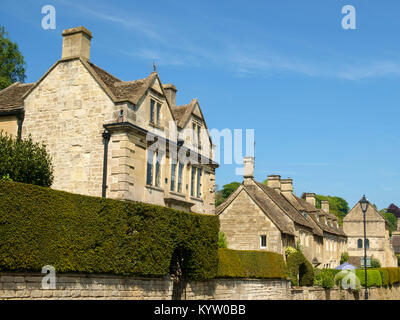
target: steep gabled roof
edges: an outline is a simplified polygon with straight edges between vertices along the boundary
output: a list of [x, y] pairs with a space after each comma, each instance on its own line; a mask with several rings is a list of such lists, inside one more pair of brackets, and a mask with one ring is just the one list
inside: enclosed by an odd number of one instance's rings
[[283, 195], [276, 192], [276, 191], [269, 187], [261, 183], [257, 182], [256, 183], [276, 204], [277, 205], [284, 210], [289, 217], [295, 222], [300, 225], [313, 229], [314, 226], [299, 212], [289, 203]]
[[224, 212], [227, 207], [232, 203], [241, 192], [245, 192], [257, 205], [263, 212], [276, 226], [280, 231], [287, 234], [294, 235], [294, 231], [293, 229], [284, 218], [284, 213], [279, 210], [280, 209], [270, 205], [265, 199], [265, 194], [256, 186], [244, 186], [242, 183], [226, 200], [226, 201], [216, 208], [216, 214], [219, 215]]
[[148, 77], [142, 79], [131, 81], [123, 81], [112, 75], [103, 69], [88, 61], [89, 65], [106, 87], [111, 91], [114, 96], [116, 100], [115, 102], [119, 102], [128, 101], [136, 105], [140, 99], [158, 76], [156, 72], [152, 72]]
[[[317, 208], [303, 199], [296, 196], [293, 196], [297, 201], [300, 206], [306, 211], [309, 213], [315, 223], [317, 224], [319, 228], [328, 233], [336, 235], [347, 236], [341, 228], [333, 228], [329, 226], [317, 219], [316, 215], [326, 215], [326, 213], [320, 209]], [[337, 220], [337, 217], [331, 214], [331, 218], [336, 218]]]
[[34, 83], [23, 84], [19, 82], [16, 82], [8, 87], [0, 91], [0, 112], [8, 112], [17, 110], [22, 109], [23, 105], [23, 96], [30, 88], [34, 86]]

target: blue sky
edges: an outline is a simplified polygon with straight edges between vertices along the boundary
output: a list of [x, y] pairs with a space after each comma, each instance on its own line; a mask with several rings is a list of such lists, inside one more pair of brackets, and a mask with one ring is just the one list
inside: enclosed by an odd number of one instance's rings
[[[178, 89], [177, 104], [184, 104], [198, 97], [209, 128], [254, 129], [256, 144], [256, 178], [261, 181], [269, 174], [279, 174], [284, 178], [293, 177], [295, 191], [299, 196], [303, 191], [346, 198], [351, 208], [364, 194], [381, 209], [393, 202], [400, 206], [400, 134], [399, 130], [400, 74], [400, 43], [397, 38], [400, 31], [400, 2], [396, 1], [280, 0], [258, 1], [181, 1], [175, 0], [153, 1], [25, 1], [4, 2], [0, 7], [0, 24], [5, 26], [11, 38], [18, 43], [27, 63], [27, 81], [36, 81], [61, 55], [62, 29], [83, 25], [93, 32], [91, 61], [123, 80], [132, 80], [145, 77], [152, 71], [152, 61], [156, 61], [161, 80], [165, 83], [174, 83]], [[350, 3], [356, 8], [357, 30], [345, 30], [341, 27], [342, 7]], [[236, 165], [222, 165], [217, 171], [216, 181], [219, 186], [232, 181], [242, 181], [241, 177], [235, 175]], [[49, 4], [56, 7], [56, 30], [42, 30], [42, 7]]]

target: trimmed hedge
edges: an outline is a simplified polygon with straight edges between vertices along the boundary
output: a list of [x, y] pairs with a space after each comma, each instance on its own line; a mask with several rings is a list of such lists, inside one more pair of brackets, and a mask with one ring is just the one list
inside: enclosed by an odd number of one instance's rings
[[[392, 268], [367, 268], [367, 282], [368, 287], [392, 286], [393, 284], [400, 283], [400, 268], [390, 267]], [[335, 285], [339, 285], [341, 278], [340, 276], [336, 278], [336, 283], [333, 283], [336, 275], [343, 270], [327, 269], [315, 269], [315, 284], [323, 287], [327, 289], [331, 288]], [[364, 269], [355, 269], [356, 275], [360, 281], [361, 285], [365, 287], [365, 273]]]
[[219, 259], [217, 275], [218, 278], [257, 278], [280, 279], [286, 279], [287, 277], [286, 266], [282, 255], [274, 252], [256, 251], [242, 251], [219, 248], [218, 253]]
[[189, 279], [199, 280], [213, 278], [216, 273], [218, 261], [218, 238], [219, 224], [218, 217], [206, 215], [181, 212], [170, 208], [134, 202], [129, 202], [79, 195], [26, 184], [0, 181], [0, 271], [40, 271], [44, 265], [53, 265], [58, 272], [107, 273], [115, 274], [154, 277], [164, 276], [170, 272], [171, 257], [178, 251], [184, 259], [182, 268]]
[[[381, 274], [379, 270], [375, 270], [367, 269], [367, 287], [381, 287], [382, 285], [382, 281]], [[356, 269], [356, 274], [360, 281], [361, 282], [361, 286], [365, 287], [365, 270], [358, 269], [357, 271]]]
[[289, 277], [293, 285], [308, 286], [312, 286], [314, 281], [314, 270], [311, 264], [303, 254], [301, 251], [297, 251], [297, 252], [289, 254], [287, 258], [287, 265]]

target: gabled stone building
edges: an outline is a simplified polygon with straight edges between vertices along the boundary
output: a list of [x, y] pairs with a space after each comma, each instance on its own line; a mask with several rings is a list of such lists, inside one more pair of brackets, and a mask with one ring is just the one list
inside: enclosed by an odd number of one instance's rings
[[54, 189], [94, 196], [104, 196], [116, 199], [140, 201], [201, 213], [215, 213], [214, 192], [215, 170], [218, 165], [213, 160], [213, 144], [208, 134], [206, 122], [197, 99], [193, 99], [188, 105], [176, 106], [176, 87], [171, 84], [163, 84], [155, 71], [145, 78], [132, 81], [123, 81], [97, 66], [90, 59], [92, 33], [83, 27], [63, 30], [62, 56], [36, 83], [26, 84], [16, 83], [0, 92], [0, 128], [13, 135], [25, 137], [32, 135], [33, 140], [45, 143], [53, 159], [54, 173]]
[[382, 266], [387, 267], [397, 267], [397, 258], [390, 241], [389, 232], [389, 223], [373, 205], [369, 205], [366, 214], [366, 230], [367, 238], [364, 244], [364, 218], [360, 203], [357, 203], [345, 217], [343, 220], [343, 228], [348, 237], [348, 251], [352, 264], [359, 266], [361, 265], [361, 260], [364, 256], [364, 245], [367, 249], [367, 258], [375, 258], [379, 260]]
[[286, 246], [295, 246], [300, 243], [303, 252], [309, 261], [321, 268], [333, 268], [339, 265], [341, 254], [347, 250], [346, 243], [346, 236], [338, 224], [335, 216], [329, 213], [329, 205], [325, 202], [322, 210], [315, 208], [315, 194], [305, 194], [305, 200], [297, 197], [293, 193], [292, 179], [281, 179], [279, 175], [268, 176], [268, 187], [255, 180], [253, 175], [254, 167], [254, 158], [245, 158], [244, 165], [244, 180], [241, 186], [222, 204], [216, 210], [220, 220], [221, 230], [225, 233], [229, 248], [240, 250], [265, 250], [277, 252], [283, 254]]

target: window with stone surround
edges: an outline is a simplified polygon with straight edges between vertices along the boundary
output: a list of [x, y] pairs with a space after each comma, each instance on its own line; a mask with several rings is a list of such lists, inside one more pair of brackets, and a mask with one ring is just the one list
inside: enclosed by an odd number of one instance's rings
[[357, 247], [359, 248], [363, 248], [363, 240], [362, 239], [358, 239], [357, 243]]
[[262, 249], [266, 249], [267, 245], [267, 236], [265, 235], [261, 235], [260, 238], [260, 248]]
[[201, 196], [201, 185], [202, 187], [201, 181], [202, 173], [202, 169], [199, 167], [192, 166], [191, 179], [191, 196], [194, 197], [200, 198]]
[[171, 166], [171, 183], [170, 190], [182, 193], [183, 175], [184, 164], [180, 162], [178, 164], [173, 160], [172, 159]]
[[147, 156], [147, 167], [146, 180], [146, 184], [149, 186], [153, 186], [160, 187], [161, 185], [161, 153], [160, 155], [158, 151], [153, 151], [155, 150], [148, 149]]
[[158, 125], [160, 125], [161, 121], [161, 103], [152, 99], [150, 99], [150, 123]]

